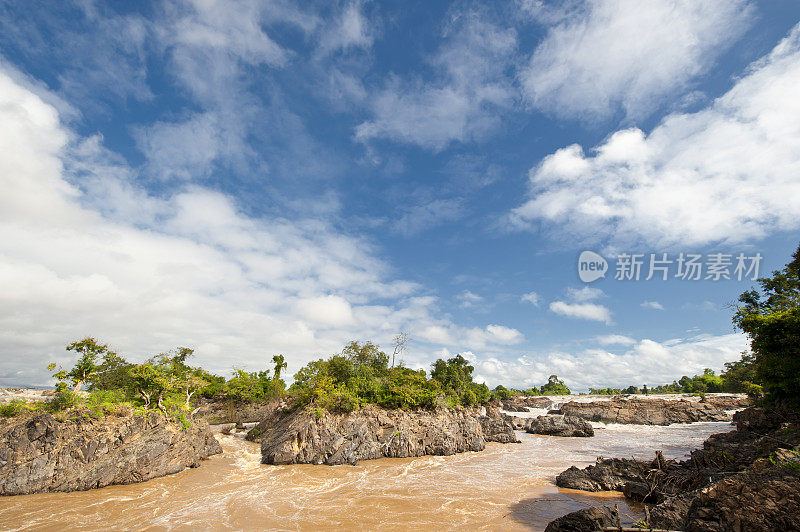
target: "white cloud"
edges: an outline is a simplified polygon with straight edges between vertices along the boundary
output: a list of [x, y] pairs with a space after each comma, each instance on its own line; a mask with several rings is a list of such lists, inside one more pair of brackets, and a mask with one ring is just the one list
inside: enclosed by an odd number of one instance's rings
[[561, 10], [526, 1], [523, 5], [534, 17], [547, 24], [553, 24], [544, 40], [537, 46], [526, 69], [521, 72], [520, 79], [527, 96], [533, 105], [561, 116], [585, 119], [608, 117], [621, 108], [629, 118], [647, 116], [669, 97], [683, 91], [694, 78], [703, 73], [733, 43], [743, 34], [753, 17], [753, 9], [748, 0], [719, 1], [715, 0], [650, 0], [645, 6], [639, 0], [600, 0], [566, 4]]
[[664, 310], [664, 307], [660, 302], [656, 301], [643, 301], [640, 306], [644, 308], [647, 308], [657, 310]]
[[352, 309], [350, 303], [342, 297], [331, 295], [302, 299], [297, 302], [297, 307], [301, 315], [311, 321], [320, 324], [339, 327], [348, 325], [352, 325], [354, 321]]
[[800, 195], [800, 101], [795, 95], [800, 84], [800, 25], [767, 56], [754, 64], [732, 89], [699, 113], [667, 115], [648, 136], [636, 128], [617, 131], [588, 155], [577, 145], [566, 147], [545, 158], [530, 172], [531, 198], [511, 213], [511, 223], [521, 228], [540, 222], [589, 242], [607, 238], [609, 245], [622, 247], [638, 241], [662, 248], [680, 245], [696, 246], [716, 242], [739, 242], [758, 239], [777, 231], [796, 230], [800, 225], [800, 203], [793, 200]]
[[561, 301], [555, 301], [550, 304], [550, 310], [555, 313], [561, 315], [571, 318], [583, 319], [595, 321], [601, 321], [607, 324], [611, 324], [611, 314], [609, 309], [604, 306], [590, 303], [568, 303]]
[[534, 291], [521, 295], [521, 301], [530, 303], [538, 307], [542, 299], [540, 295]]
[[501, 384], [521, 388], [540, 385], [546, 382], [549, 375], [556, 374], [574, 391], [585, 391], [592, 387], [619, 387], [667, 384], [682, 376], [701, 373], [705, 367], [721, 371], [725, 362], [739, 360], [741, 351], [747, 347], [747, 338], [742, 334], [728, 334], [717, 336], [704, 335], [661, 342], [645, 339], [640, 341], [614, 340], [615, 344], [629, 346], [620, 351], [609, 351], [605, 349], [587, 349], [574, 353], [554, 352], [526, 355], [513, 359], [506, 359], [498, 355], [482, 356], [476, 366], [476, 373], [491, 387]]
[[361, 12], [361, 7], [357, 2], [346, 6], [333, 25], [324, 32], [320, 38], [320, 52], [324, 54], [347, 49], [351, 47], [364, 48], [371, 46], [373, 39], [372, 29], [366, 19]]
[[357, 139], [365, 141], [375, 138], [387, 138], [400, 142], [414, 144], [436, 151], [442, 150], [452, 141], [465, 142], [480, 138], [499, 125], [499, 118], [491, 111], [508, 107], [513, 102], [514, 90], [503, 73], [516, 48], [516, 33], [511, 29], [501, 28], [486, 21], [480, 13], [473, 12], [454, 16], [444, 33], [445, 42], [429, 61], [436, 74], [435, 79], [429, 81], [417, 78], [406, 81], [394, 76], [370, 98], [372, 118], [358, 125], [355, 134]]
[[605, 296], [605, 293], [600, 289], [586, 286], [579, 289], [576, 289], [571, 287], [567, 289], [567, 297], [578, 302], [585, 302], [594, 300]]
[[595, 338], [596, 341], [602, 345], [630, 345], [636, 343], [636, 340], [627, 336], [614, 334], [609, 335], [602, 335]]
[[473, 307], [484, 300], [483, 297], [468, 290], [466, 290], [457, 296], [457, 298], [460, 302], [460, 306], [463, 308], [469, 308]]

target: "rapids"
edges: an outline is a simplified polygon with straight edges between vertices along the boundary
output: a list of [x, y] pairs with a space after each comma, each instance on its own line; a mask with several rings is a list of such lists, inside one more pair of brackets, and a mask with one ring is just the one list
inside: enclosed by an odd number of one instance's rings
[[7, 530], [262, 530], [267, 529], [296, 530], [347, 529], [418, 530], [460, 529], [479, 530], [541, 530], [554, 518], [587, 505], [617, 502], [631, 521], [640, 518], [640, 509], [626, 505], [620, 494], [595, 495], [554, 487], [554, 476], [571, 465], [584, 466], [594, 462], [597, 456], [651, 458], [659, 448], [667, 458], [682, 458], [709, 435], [734, 429], [730, 423], [701, 423], [669, 426], [605, 425], [596, 423], [595, 438], [563, 438], [517, 433], [522, 444], [488, 444], [485, 451], [451, 456], [366, 461], [356, 466], [262, 466], [258, 445], [243, 440], [241, 435], [217, 435], [225, 452], [202, 463], [201, 467], [139, 484], [116, 486], [84, 492], [27, 495], [0, 498], [0, 529]]

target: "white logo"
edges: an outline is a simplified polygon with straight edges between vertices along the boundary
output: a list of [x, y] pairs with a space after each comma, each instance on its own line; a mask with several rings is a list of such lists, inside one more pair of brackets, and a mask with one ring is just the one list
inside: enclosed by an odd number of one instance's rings
[[580, 280], [586, 283], [592, 282], [602, 277], [604, 278], [608, 267], [608, 263], [602, 256], [592, 251], [583, 251], [580, 255], [578, 261], [578, 273]]

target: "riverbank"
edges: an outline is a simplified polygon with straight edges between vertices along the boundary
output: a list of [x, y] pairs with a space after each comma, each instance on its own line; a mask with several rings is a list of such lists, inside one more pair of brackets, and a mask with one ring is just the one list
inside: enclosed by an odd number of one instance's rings
[[4, 529], [16, 530], [141, 529], [145, 528], [186, 530], [207, 527], [211, 523], [219, 530], [351, 528], [396, 530], [465, 529], [506, 530], [543, 530], [548, 522], [566, 513], [586, 506], [618, 503], [633, 519], [641, 517], [636, 505], [629, 509], [619, 493], [595, 495], [559, 489], [554, 485], [555, 476], [572, 463], [582, 467], [594, 463], [597, 456], [631, 456], [645, 459], [653, 456], [654, 449], [663, 449], [667, 458], [679, 458], [699, 446], [711, 434], [732, 429], [728, 423], [703, 423], [665, 427], [624, 425], [598, 426], [594, 438], [564, 438], [516, 433], [522, 444], [506, 445], [488, 442], [484, 451], [453, 455], [369, 460], [354, 466], [323, 467], [311, 465], [274, 466], [262, 464], [259, 444], [243, 441], [243, 432], [236, 435], [217, 435], [225, 453], [204, 460], [202, 467], [139, 484], [110, 487], [84, 492], [3, 497], [0, 518]]

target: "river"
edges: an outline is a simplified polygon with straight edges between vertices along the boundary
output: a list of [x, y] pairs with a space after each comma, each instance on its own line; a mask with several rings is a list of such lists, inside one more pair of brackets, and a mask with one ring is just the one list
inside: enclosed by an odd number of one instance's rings
[[367, 530], [541, 530], [554, 518], [587, 505], [619, 502], [621, 511], [632, 519], [640, 518], [640, 509], [627, 506], [619, 493], [598, 496], [554, 487], [554, 476], [571, 465], [583, 466], [594, 463], [596, 456], [652, 458], [656, 449], [662, 449], [666, 458], [682, 458], [711, 434], [733, 430], [730, 423], [700, 423], [665, 427], [596, 424], [595, 438], [563, 438], [517, 433], [522, 444], [488, 444], [485, 451], [451, 456], [366, 461], [356, 466], [269, 466], [260, 464], [259, 446], [243, 440], [240, 435], [217, 435], [225, 452], [202, 463], [202, 467], [143, 483], [81, 492], [4, 497], [0, 499], [0, 527], [4, 530], [285, 530], [354, 529]]

